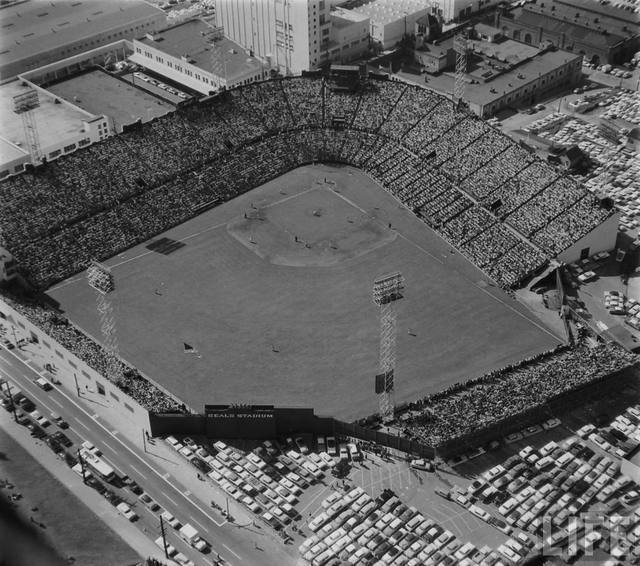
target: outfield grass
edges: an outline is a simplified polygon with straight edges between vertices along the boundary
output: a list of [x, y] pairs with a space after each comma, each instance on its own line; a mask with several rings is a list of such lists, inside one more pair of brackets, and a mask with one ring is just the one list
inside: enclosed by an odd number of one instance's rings
[[[554, 346], [560, 340], [538, 322], [526, 309], [490, 284], [485, 276], [360, 171], [352, 168], [321, 165], [300, 168], [163, 234], [188, 244], [170, 255], [159, 255], [140, 245], [108, 261], [116, 277], [117, 290], [113, 293], [121, 355], [198, 410], [206, 403], [242, 402], [314, 407], [317, 413], [352, 419], [375, 412], [378, 402], [372, 390], [378, 355], [378, 311], [371, 298], [372, 282], [381, 274], [399, 270], [406, 277], [406, 297], [397, 303], [398, 319], [396, 401], [411, 400]], [[81, 275], [49, 290], [69, 317], [96, 337], [100, 333], [94, 297]], [[195, 347], [201, 357], [183, 353], [184, 341]], [[294, 239], [296, 235], [311, 244], [308, 249]], [[324, 186], [323, 179], [336, 182], [333, 188]]]
[[[0, 468], [0, 477], [8, 480], [16, 487], [11, 491], [3, 491], [3, 493], [22, 493], [22, 498], [17, 503], [17, 511], [28, 525], [32, 525], [35, 533], [44, 539], [45, 544], [52, 548], [54, 553], [66, 560], [69, 556], [75, 558], [73, 564], [91, 566], [108, 566], [134, 564], [141, 559], [128, 545], [17, 443], [0, 428], [0, 445], [2, 449], [3, 458]], [[31, 517], [45, 527], [39, 527], [30, 522]]]

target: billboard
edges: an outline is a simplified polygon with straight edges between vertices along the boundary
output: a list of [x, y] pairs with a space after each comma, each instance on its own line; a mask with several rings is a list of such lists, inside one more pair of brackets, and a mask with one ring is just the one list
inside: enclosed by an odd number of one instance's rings
[[274, 407], [269, 405], [248, 405], [236, 404], [234, 405], [205, 405], [206, 431], [208, 436], [216, 438], [246, 438], [265, 439], [277, 437], [275, 412]]

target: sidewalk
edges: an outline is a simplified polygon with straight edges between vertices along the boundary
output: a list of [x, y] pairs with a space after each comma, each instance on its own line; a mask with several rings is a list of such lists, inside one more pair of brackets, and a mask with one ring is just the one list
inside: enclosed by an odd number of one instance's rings
[[163, 553], [152, 541], [120, 515], [110, 503], [94, 490], [84, 485], [82, 479], [74, 472], [47, 447], [40, 441], [30, 436], [29, 431], [24, 427], [14, 422], [10, 413], [4, 411], [0, 413], [0, 427], [32, 457], [68, 490], [76, 496], [81, 504], [83, 504], [103, 522], [142, 558], [152, 557], [167, 563]]
[[[146, 452], [146, 460], [158, 469], [159, 474], [181, 491], [187, 498], [200, 503], [201, 511], [205, 512], [218, 526], [225, 528], [225, 533], [233, 543], [233, 547], [241, 548], [254, 556], [250, 559], [255, 561], [257, 553], [262, 562], [267, 555], [270, 561], [284, 566], [295, 563], [297, 548], [291, 545], [285, 545], [272, 529], [230, 497], [210, 479], [205, 476], [203, 481], [197, 478], [198, 470], [178, 454], [161, 438], [145, 440], [145, 431], [138, 428], [126, 419], [115, 420], [117, 416], [105, 397], [92, 390], [71, 391], [58, 387], [77, 402], [98, 421], [114, 434], [120, 436], [138, 449], [140, 453]], [[29, 366], [50, 380], [55, 379], [55, 374], [44, 370], [45, 365], [52, 361], [38, 344], [29, 343], [10, 351], [22, 360], [29, 361]], [[212, 500], [224, 510], [228, 506], [233, 522], [228, 522], [221, 512], [211, 506]], [[21, 328], [14, 328], [18, 339], [27, 336]], [[239, 556], [225, 544], [226, 551], [221, 549], [220, 554], [228, 556], [227, 550], [233, 555]], [[10, 327], [7, 336], [13, 340], [13, 332]], [[206, 540], [209, 533], [201, 532]], [[209, 541], [217, 547], [215, 539]]]

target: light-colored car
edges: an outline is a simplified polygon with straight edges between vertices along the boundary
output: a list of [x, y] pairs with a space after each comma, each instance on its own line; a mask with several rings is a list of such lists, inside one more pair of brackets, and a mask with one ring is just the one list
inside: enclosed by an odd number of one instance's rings
[[167, 543], [167, 545], [165, 549], [164, 541], [162, 536], [160, 536], [154, 541], [157, 546], [162, 549], [165, 550], [168, 555], [172, 557], [173, 556], [177, 554], [177, 551], [175, 547], [170, 544]]
[[170, 526], [174, 529], [178, 529], [182, 526], [180, 522], [170, 513], [166, 511], [165, 511], [160, 514], [160, 515], [164, 522]]
[[50, 426], [50, 421], [36, 410], [32, 412], [31, 411], [30, 415], [38, 424], [44, 428]]
[[137, 514], [135, 513], [127, 503], [121, 501], [115, 508], [128, 520], [132, 522], [138, 518]]

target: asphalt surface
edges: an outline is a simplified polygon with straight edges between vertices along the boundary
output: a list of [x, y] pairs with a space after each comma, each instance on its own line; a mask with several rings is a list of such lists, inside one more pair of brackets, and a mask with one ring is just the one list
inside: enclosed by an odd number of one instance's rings
[[[182, 524], [191, 523], [211, 546], [211, 552], [203, 554], [187, 545], [169, 526], [166, 530], [168, 542], [198, 565], [215, 565], [220, 558], [223, 564], [259, 564], [264, 562], [270, 546], [279, 542], [265, 527], [252, 525], [240, 526], [229, 523], [218, 513], [199, 500], [175, 478], [157, 466], [135, 445], [78, 402], [72, 395], [58, 388], [45, 392], [33, 382], [40, 375], [26, 363], [1, 346], [0, 351], [0, 376], [13, 384], [35, 403], [37, 411], [48, 417], [52, 411], [58, 414], [69, 423], [70, 428], [64, 431], [77, 447], [85, 440], [89, 440], [102, 451], [104, 459], [120, 474], [125, 474], [138, 483], [163, 509], [152, 512], [128, 489], [113, 489], [133, 506], [140, 519], [130, 527], [140, 529], [153, 541], [160, 535], [159, 514], [164, 509], [175, 516]], [[292, 557], [285, 555], [283, 548], [278, 557], [281, 564], [293, 563]], [[53, 424], [45, 430], [50, 434], [58, 428]], [[156, 443], [164, 441], [157, 439]]]

